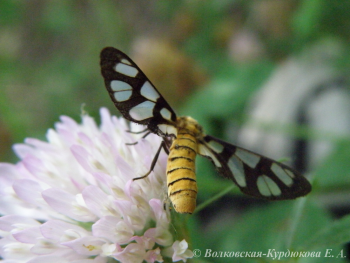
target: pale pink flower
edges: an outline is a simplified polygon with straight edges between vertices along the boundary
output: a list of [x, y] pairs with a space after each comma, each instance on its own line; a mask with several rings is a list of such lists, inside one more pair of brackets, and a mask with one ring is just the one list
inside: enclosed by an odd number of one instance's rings
[[192, 258], [194, 255], [192, 251], [188, 249], [188, 243], [184, 240], [180, 241], [175, 241], [172, 246], [165, 249], [164, 248], [163, 254], [172, 257], [173, 262], [176, 262], [181, 260], [184, 262], [186, 262], [187, 258]]
[[[92, 118], [86, 115], [82, 116], [82, 125], [67, 117], [63, 116], [55, 128], [48, 131], [46, 142], [30, 138], [23, 144], [15, 145], [14, 149], [20, 160], [17, 164], [0, 163], [0, 214], [4, 216], [0, 218], [0, 255], [4, 262], [50, 262], [103, 263], [113, 259], [123, 262], [163, 262], [163, 256], [168, 256], [177, 261], [193, 257], [186, 241], [176, 241], [171, 232], [170, 212], [162, 207], [166, 198], [165, 169], [167, 156], [162, 152], [153, 171], [147, 178], [133, 181], [133, 178], [141, 176], [146, 173], [161, 141], [161, 137], [151, 134], [144, 140], [137, 135], [126, 132], [130, 128], [122, 118], [111, 117], [107, 109], [101, 109], [101, 124], [99, 128]], [[137, 145], [125, 145], [137, 141]]]

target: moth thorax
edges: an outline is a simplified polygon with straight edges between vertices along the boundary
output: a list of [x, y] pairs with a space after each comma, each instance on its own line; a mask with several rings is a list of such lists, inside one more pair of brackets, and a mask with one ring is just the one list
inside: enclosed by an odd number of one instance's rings
[[197, 121], [191, 117], [186, 116], [184, 117], [178, 117], [177, 120], [177, 126], [178, 130], [183, 130], [187, 132], [197, 138], [203, 136], [203, 128], [199, 125]]

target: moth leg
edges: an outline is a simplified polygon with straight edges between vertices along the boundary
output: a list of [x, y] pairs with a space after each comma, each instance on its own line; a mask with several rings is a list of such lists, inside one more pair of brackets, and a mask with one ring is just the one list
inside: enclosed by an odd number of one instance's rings
[[137, 180], [146, 178], [153, 170], [158, 159], [159, 155], [161, 151], [161, 149], [165, 149], [164, 150], [168, 155], [169, 153], [169, 151], [166, 144], [164, 140], [163, 140], [159, 147], [151, 164], [150, 170], [144, 175], [140, 177], [135, 178], [133, 179], [134, 181]]
[[126, 132], [134, 134], [140, 134], [145, 132], [148, 131], [148, 128], [144, 128], [146, 129], [136, 132], [130, 130], [126, 130]]
[[171, 139], [170, 141], [168, 137], [164, 137], [162, 138], [163, 140], [162, 145], [163, 143], [163, 148], [166, 154], [169, 155], [169, 150], [172, 143]]
[[[147, 137], [151, 132], [149, 130], [146, 134], [141, 137], [143, 139]], [[146, 129], [146, 130], [141, 131], [143, 132], [135, 132], [127, 131], [134, 134], [139, 134], [144, 132], [148, 130]], [[136, 142], [130, 143], [126, 143], [126, 145], [135, 145], [139, 142], [137, 140]]]

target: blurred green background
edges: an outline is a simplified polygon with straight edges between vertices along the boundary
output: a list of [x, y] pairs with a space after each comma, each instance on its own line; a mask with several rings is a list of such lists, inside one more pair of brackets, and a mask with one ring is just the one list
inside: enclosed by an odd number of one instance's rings
[[[105, 90], [99, 67], [99, 53], [105, 46], [113, 46], [125, 52], [134, 60], [173, 107], [179, 115], [189, 115], [198, 120], [210, 134], [235, 143], [235, 133], [248, 119], [251, 100], [283, 63], [295, 57], [313, 67], [311, 54], [322, 54], [326, 59], [318, 61], [317, 65], [324, 63], [347, 82], [350, 57], [350, 1], [338, 0], [286, 0], [236, 1], [232, 0], [214, 1], [144, 1], [140, 0], [122, 1], [65, 0], [55, 1], [18, 1], [2, 0], [0, 7], [0, 161], [17, 162], [11, 148], [14, 143], [21, 143], [27, 137], [36, 137], [44, 140], [47, 129], [53, 127], [61, 115], [67, 115], [79, 121], [82, 108], [99, 122], [99, 107], [108, 107], [113, 114], [119, 115]], [[305, 200], [274, 203], [267, 203], [243, 198], [236, 190], [189, 219], [192, 249], [223, 251], [262, 251], [267, 254], [268, 249], [284, 250], [323, 251], [320, 258], [285, 259], [295, 262], [330, 262], [324, 255], [328, 247], [338, 252], [344, 248], [344, 255], [349, 255], [346, 244], [350, 239], [350, 225], [346, 216], [350, 210], [350, 138], [349, 133], [338, 134], [319, 132], [309, 127], [307, 123], [291, 122], [293, 129], [277, 127], [278, 131], [292, 134], [296, 140], [310, 141], [323, 140], [332, 143], [333, 147], [322, 160], [306, 170], [313, 180], [313, 193]], [[198, 159], [199, 203], [217, 194], [230, 184], [218, 177], [208, 161]], [[253, 262], [248, 258], [200, 258], [195, 262]], [[269, 262], [273, 259], [263, 257], [256, 262]], [[341, 262], [347, 259], [338, 257], [331, 260]], [[350, 117], [350, 113], [345, 108], [342, 114]]]

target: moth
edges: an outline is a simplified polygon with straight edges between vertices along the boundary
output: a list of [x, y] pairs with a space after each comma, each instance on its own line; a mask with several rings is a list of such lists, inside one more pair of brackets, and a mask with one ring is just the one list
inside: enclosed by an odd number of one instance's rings
[[255, 197], [270, 200], [279, 200], [294, 199], [308, 194], [311, 190], [311, 186], [307, 179], [289, 167], [284, 164], [250, 151], [205, 134], [201, 126], [192, 117], [177, 117], [174, 111], [137, 65], [125, 54], [121, 51], [112, 47], [106, 47], [101, 51], [100, 60], [101, 72], [108, 92], [113, 102], [125, 119], [146, 126], [144, 138], [152, 132], [164, 138], [153, 160], [149, 171], [146, 175], [134, 179], [144, 178], [150, 174], [156, 164], [159, 154], [162, 149], [168, 154], [168, 159], [166, 173], [167, 178], [168, 194], [175, 210], [179, 213], [193, 213], [196, 206], [197, 187], [195, 169], [195, 159], [197, 154], [208, 158], [215, 166], [219, 174], [233, 181], [243, 193]]

